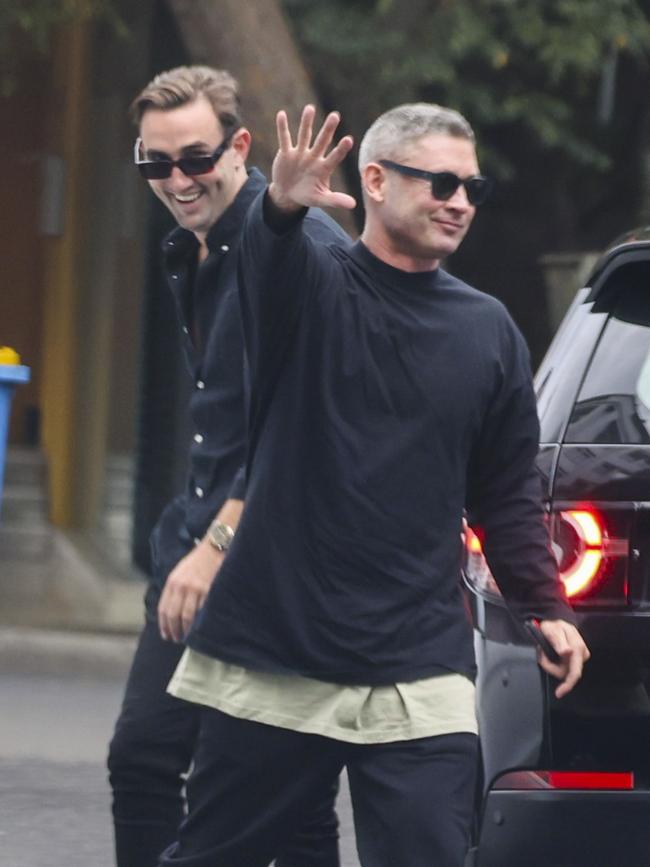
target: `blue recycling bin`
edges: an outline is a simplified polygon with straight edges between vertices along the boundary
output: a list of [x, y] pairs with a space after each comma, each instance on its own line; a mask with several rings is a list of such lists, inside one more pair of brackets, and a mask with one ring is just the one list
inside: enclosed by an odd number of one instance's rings
[[0, 364], [0, 508], [2, 503], [2, 499], [6, 453], [11, 403], [14, 391], [17, 385], [29, 382], [30, 378], [30, 368], [22, 365], [10, 365]]

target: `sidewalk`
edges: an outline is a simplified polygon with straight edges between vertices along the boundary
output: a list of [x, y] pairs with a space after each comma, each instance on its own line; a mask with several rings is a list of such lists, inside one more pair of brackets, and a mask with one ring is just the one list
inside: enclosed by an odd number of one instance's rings
[[127, 675], [135, 647], [135, 635], [101, 633], [29, 627], [0, 626], [0, 675], [38, 675], [55, 677], [124, 679]]
[[101, 604], [96, 607], [80, 606], [73, 617], [61, 613], [42, 611], [48, 604], [42, 599], [28, 609], [11, 605], [12, 599], [5, 599], [0, 626], [0, 675], [39, 675], [57, 677], [126, 678], [144, 615], [143, 600], [145, 582], [111, 580], [102, 582]]
[[95, 534], [61, 530], [48, 526], [41, 547], [35, 544], [30, 534], [33, 528], [27, 521], [23, 529], [27, 542], [21, 542], [16, 528], [1, 527], [4, 533], [0, 533], [0, 627], [32, 627], [69, 633], [84, 632], [134, 634], [139, 633], [143, 615], [143, 599], [146, 587], [146, 577], [137, 567], [114, 556], [109, 545]]

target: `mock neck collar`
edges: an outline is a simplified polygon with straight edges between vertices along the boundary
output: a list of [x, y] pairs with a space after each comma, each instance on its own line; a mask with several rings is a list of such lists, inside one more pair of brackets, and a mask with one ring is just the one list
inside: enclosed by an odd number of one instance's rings
[[430, 292], [437, 286], [440, 272], [440, 267], [430, 271], [410, 272], [394, 267], [373, 254], [361, 240], [358, 240], [350, 247], [349, 256], [365, 270], [369, 270], [381, 278], [383, 282], [404, 291]]

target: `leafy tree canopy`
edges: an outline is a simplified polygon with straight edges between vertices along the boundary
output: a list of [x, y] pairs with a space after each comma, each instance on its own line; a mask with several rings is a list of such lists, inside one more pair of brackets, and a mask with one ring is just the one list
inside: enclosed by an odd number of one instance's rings
[[[494, 141], [494, 131], [523, 128], [540, 147], [561, 151], [571, 162], [602, 169], [608, 165], [607, 147], [592, 130], [605, 126], [611, 113], [611, 96], [618, 62], [624, 57], [645, 65], [650, 45], [650, 23], [641, 2], [634, 0], [410, 0], [284, 0], [318, 81], [323, 82], [332, 101], [345, 104], [345, 93], [360, 92], [359, 107], [365, 125], [387, 107], [405, 101], [430, 100], [453, 106], [468, 116], [486, 142]], [[513, 167], [502, 149], [492, 147], [485, 155], [493, 170], [507, 176]]]
[[22, 50], [29, 48], [39, 54], [45, 55], [48, 51], [52, 32], [58, 26], [93, 20], [104, 20], [110, 23], [118, 33], [124, 34], [127, 30], [116, 9], [114, 0], [0, 0], [0, 95], [6, 96], [11, 94], [16, 87]]

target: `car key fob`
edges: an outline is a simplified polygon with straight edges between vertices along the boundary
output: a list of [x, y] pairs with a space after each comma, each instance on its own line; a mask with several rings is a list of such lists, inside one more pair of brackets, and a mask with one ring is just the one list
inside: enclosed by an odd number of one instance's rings
[[527, 619], [524, 623], [524, 627], [533, 641], [542, 651], [549, 661], [555, 664], [559, 664], [562, 660], [560, 656], [553, 647], [541, 630], [537, 621], [533, 619]]

